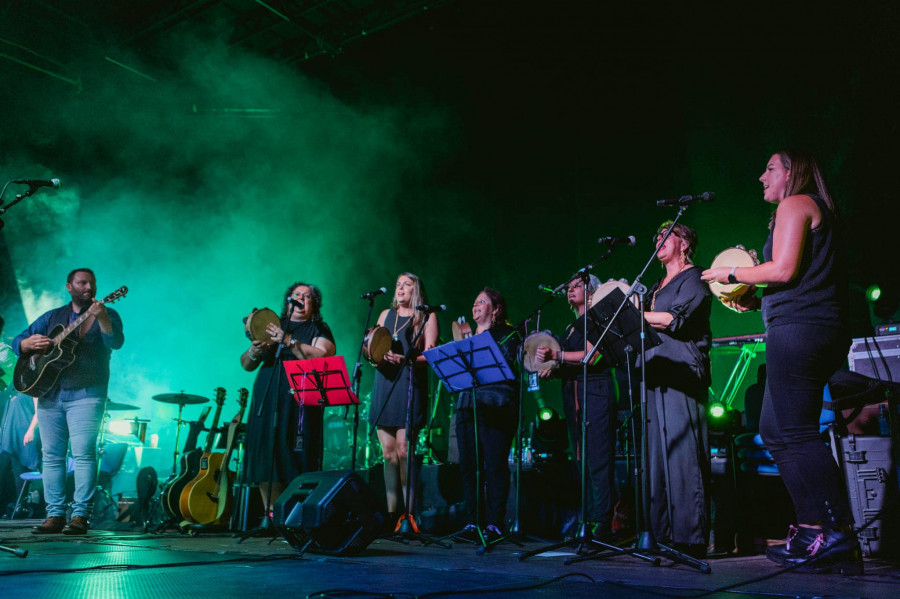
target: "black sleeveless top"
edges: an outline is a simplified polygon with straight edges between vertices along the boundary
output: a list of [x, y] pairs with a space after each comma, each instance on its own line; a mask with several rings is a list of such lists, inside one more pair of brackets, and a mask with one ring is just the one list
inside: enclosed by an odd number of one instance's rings
[[[792, 323], [802, 323], [841, 328], [847, 328], [847, 275], [843, 258], [842, 240], [833, 214], [818, 195], [808, 195], [817, 205], [821, 214], [821, 221], [818, 227], [807, 232], [798, 275], [794, 280], [786, 284], [769, 286], [763, 289], [762, 310], [763, 320], [766, 326], [771, 326]], [[776, 223], [775, 218], [763, 250], [764, 261], [772, 261], [773, 235]]]

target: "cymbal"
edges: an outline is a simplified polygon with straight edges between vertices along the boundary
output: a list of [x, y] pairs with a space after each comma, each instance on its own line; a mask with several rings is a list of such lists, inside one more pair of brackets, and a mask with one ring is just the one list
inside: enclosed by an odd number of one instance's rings
[[141, 408], [135, 405], [120, 403], [110, 400], [108, 400], [106, 404], [106, 411], [125, 411], [140, 410]]
[[190, 405], [207, 403], [210, 399], [200, 396], [187, 394], [183, 393], [165, 393], [152, 396], [152, 399], [158, 402], [182, 405]]

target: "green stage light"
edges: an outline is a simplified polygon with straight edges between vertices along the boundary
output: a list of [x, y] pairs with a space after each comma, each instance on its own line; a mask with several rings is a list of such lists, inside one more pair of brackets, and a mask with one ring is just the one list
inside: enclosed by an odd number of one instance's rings
[[718, 419], [723, 417], [726, 413], [726, 409], [724, 405], [720, 403], [711, 403], [709, 409], [709, 413], [711, 418]]
[[876, 284], [872, 284], [874, 285], [869, 286], [866, 292], [866, 297], [868, 301], [873, 302], [878, 301], [882, 294], [881, 288]]
[[554, 417], [555, 413], [553, 409], [549, 408], [544, 408], [538, 411], [538, 419], [541, 421], [548, 421]]

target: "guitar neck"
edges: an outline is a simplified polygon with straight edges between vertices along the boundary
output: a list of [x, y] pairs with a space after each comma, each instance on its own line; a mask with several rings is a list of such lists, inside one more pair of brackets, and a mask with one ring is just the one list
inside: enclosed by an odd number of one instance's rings
[[76, 320], [74, 321], [55, 337], [51, 339], [54, 345], [58, 345], [67, 337], [80, 327], [83, 323], [90, 315], [88, 309], [84, 309]]
[[217, 406], [212, 425], [206, 439], [203, 453], [207, 454], [211, 453], [213, 443], [215, 436], [215, 430], [217, 429], [225, 398], [225, 394], [224, 389], [218, 387], [216, 400]]

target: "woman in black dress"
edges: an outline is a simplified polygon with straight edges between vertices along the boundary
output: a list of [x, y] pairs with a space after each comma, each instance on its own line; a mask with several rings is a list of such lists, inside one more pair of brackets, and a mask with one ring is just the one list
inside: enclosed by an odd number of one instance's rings
[[[698, 237], [692, 229], [679, 223], [657, 251], [657, 257], [667, 272], [649, 291], [651, 300], [644, 317], [662, 338], [662, 343], [647, 352], [647, 440], [650, 483], [650, 529], [656, 541], [668, 544], [694, 557], [705, 557], [709, 531], [709, 450], [706, 431], [706, 408], [710, 378], [709, 350], [711, 343], [710, 317], [711, 293], [701, 279], [701, 269], [691, 263]], [[656, 239], [658, 245], [671, 223], [667, 222], [659, 227]]]
[[790, 530], [787, 545], [767, 551], [767, 556], [777, 563], [815, 572], [839, 571], [843, 574], [862, 574], [863, 567], [859, 543], [852, 529], [853, 520], [842, 473], [820, 435], [819, 424], [825, 384], [846, 358], [850, 343], [847, 308], [847, 281], [836, 211], [816, 158], [800, 150], [782, 150], [772, 155], [761, 178], [764, 200], [775, 205], [763, 253], [765, 262], [755, 267], [709, 269], [702, 274], [708, 283], [741, 283], [764, 288], [761, 300], [753, 293], [723, 300], [726, 306], [740, 312], [762, 308], [767, 337], [767, 378], [759, 431], [791, 496], [799, 524]]
[[[456, 431], [459, 448], [460, 474], [462, 478], [467, 525], [463, 535], [474, 542], [476, 533], [477, 511], [478, 494], [477, 477], [478, 470], [483, 471], [485, 541], [492, 542], [500, 537], [505, 527], [505, 513], [510, 484], [508, 458], [517, 425], [519, 392], [517, 375], [513, 380], [494, 383], [476, 388], [474, 392], [470, 390], [461, 392], [457, 400]], [[489, 333], [498, 345], [508, 365], [514, 370], [521, 340], [517, 332], [507, 321], [507, 309], [505, 300], [499, 292], [486, 286], [475, 299], [473, 307], [473, 319], [477, 326], [475, 334]]]
[[[611, 534], [612, 515], [615, 502], [615, 456], [618, 390], [614, 369], [602, 364], [588, 366], [586, 409], [582, 405], [584, 401], [584, 370], [581, 362], [584, 357], [584, 315], [589, 306], [591, 296], [600, 284], [596, 276], [589, 275], [586, 288], [580, 277], [568, 284], [567, 299], [577, 319], [567, 327], [560, 349], [555, 355], [550, 347], [538, 347], [536, 357], [543, 362], [558, 360], [560, 367], [540, 373], [543, 379], [552, 376], [562, 378], [562, 397], [571, 444], [580, 473], [585, 453], [582, 449], [582, 418], [586, 410], [588, 416], [587, 444], [588, 472], [587, 504], [588, 530], [597, 540], [607, 540]], [[593, 346], [588, 340], [587, 349], [591, 350]]]
[[291, 285], [287, 290], [279, 325], [271, 324], [267, 326], [268, 341], [254, 340], [240, 358], [242, 367], [248, 371], [259, 370], [254, 383], [252, 400], [248, 409], [246, 455], [244, 466], [245, 480], [250, 483], [258, 483], [266, 512], [270, 513], [274, 502], [292, 480], [303, 473], [320, 469], [322, 453], [323, 407], [299, 407], [290, 390], [282, 363], [276, 360], [276, 348], [283, 343], [282, 359], [309, 359], [336, 355], [336, 349], [332, 332], [321, 316], [322, 295], [318, 288], [310, 284], [298, 282]]
[[[370, 425], [375, 426], [384, 457], [384, 474], [387, 510], [389, 514], [389, 525], [394, 523], [406, 497], [408, 441], [406, 437], [407, 408], [411, 399], [411, 440], [414, 444], [418, 430], [424, 425], [427, 402], [427, 362], [420, 352], [433, 348], [437, 342], [439, 331], [436, 315], [418, 311], [416, 307], [427, 303], [423, 284], [417, 276], [409, 272], [398, 275], [392, 308], [381, 313], [377, 324], [388, 329], [392, 337], [392, 346], [377, 369], [369, 414]], [[424, 330], [416, 342], [412, 365], [400, 367], [416, 333], [424, 324]], [[412, 515], [413, 509], [411, 504], [405, 512]], [[414, 503], [414, 495], [410, 493], [410, 504]]]

